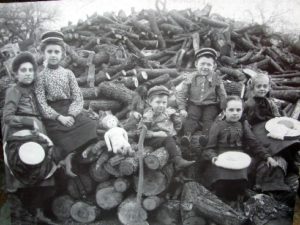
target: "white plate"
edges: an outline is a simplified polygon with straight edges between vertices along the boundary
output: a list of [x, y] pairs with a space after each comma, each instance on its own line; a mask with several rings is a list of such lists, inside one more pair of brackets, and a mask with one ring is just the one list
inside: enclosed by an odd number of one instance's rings
[[216, 166], [228, 169], [238, 170], [247, 168], [250, 165], [251, 161], [251, 157], [247, 154], [242, 152], [234, 151], [227, 151], [229, 152], [225, 152], [219, 155], [215, 163]]
[[276, 117], [276, 118], [269, 119], [265, 125], [265, 129], [270, 133], [278, 134], [283, 136], [286, 137], [296, 137], [300, 136], [300, 123], [298, 120], [288, 117]]

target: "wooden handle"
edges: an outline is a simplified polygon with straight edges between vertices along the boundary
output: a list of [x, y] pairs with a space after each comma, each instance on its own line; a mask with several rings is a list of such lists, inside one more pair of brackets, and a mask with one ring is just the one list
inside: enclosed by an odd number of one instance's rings
[[138, 149], [139, 167], [139, 178], [137, 192], [137, 202], [140, 206], [141, 204], [141, 200], [143, 191], [144, 175], [143, 160], [144, 142], [147, 131], [147, 127], [144, 125], [142, 125], [142, 129], [140, 135], [138, 143]]

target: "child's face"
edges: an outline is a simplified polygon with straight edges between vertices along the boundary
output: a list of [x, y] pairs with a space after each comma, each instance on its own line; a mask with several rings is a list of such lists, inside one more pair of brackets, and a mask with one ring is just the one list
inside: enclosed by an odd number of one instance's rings
[[149, 103], [155, 113], [162, 113], [166, 110], [168, 102], [168, 97], [167, 95], [163, 95], [161, 96], [153, 96], [151, 100], [150, 99]]
[[253, 92], [254, 96], [259, 97], [265, 97], [270, 90], [269, 78], [264, 76], [265, 77], [262, 77], [256, 80], [255, 84], [254, 85]]
[[105, 126], [109, 129], [115, 127], [117, 127], [118, 123], [118, 120], [114, 117], [110, 117], [106, 118], [105, 122]]
[[232, 100], [227, 103], [227, 106], [225, 110], [226, 121], [231, 122], [236, 122], [240, 120], [242, 115], [243, 110], [243, 106], [241, 101], [233, 100]]
[[202, 57], [195, 62], [195, 65], [198, 71], [201, 75], [207, 76], [211, 74], [215, 69], [215, 63], [213, 59], [214, 58]]
[[60, 62], [63, 56], [63, 54], [62, 47], [60, 45], [50, 44], [48, 45], [47, 45], [44, 52], [45, 56], [45, 58], [48, 64], [53, 65], [58, 65]]
[[31, 84], [33, 82], [34, 78], [34, 70], [33, 65], [29, 62], [25, 62], [20, 65], [16, 75], [16, 79], [17, 79], [19, 83], [26, 84]]

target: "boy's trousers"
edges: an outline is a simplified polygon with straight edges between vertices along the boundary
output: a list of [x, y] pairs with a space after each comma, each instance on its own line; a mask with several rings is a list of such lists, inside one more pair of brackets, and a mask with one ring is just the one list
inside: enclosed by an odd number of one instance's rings
[[216, 105], [204, 105], [198, 106], [192, 103], [191, 102], [188, 106], [188, 115], [186, 120], [183, 125], [183, 130], [185, 135], [189, 133], [193, 134], [198, 128], [199, 130], [199, 121], [202, 126], [202, 133], [208, 135], [209, 130], [212, 124], [219, 113], [219, 107]]
[[145, 144], [153, 147], [154, 149], [162, 147], [165, 147], [170, 156], [171, 159], [177, 156], [181, 156], [182, 155], [180, 149], [177, 147], [176, 142], [174, 138], [170, 136], [166, 137], [155, 137], [147, 139], [146, 138]]

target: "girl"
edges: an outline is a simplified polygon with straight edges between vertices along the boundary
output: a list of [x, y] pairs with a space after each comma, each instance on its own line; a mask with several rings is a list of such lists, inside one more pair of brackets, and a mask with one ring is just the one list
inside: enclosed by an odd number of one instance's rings
[[276, 159], [278, 166], [277, 171], [273, 172], [270, 171], [265, 164], [258, 165], [256, 176], [256, 187], [262, 191], [290, 191], [290, 188], [285, 184], [284, 180], [285, 174], [298, 174], [298, 170], [293, 161], [294, 155], [300, 146], [299, 140], [278, 140], [268, 136], [265, 126], [266, 122], [270, 119], [281, 116], [273, 98], [270, 97], [270, 80], [267, 74], [257, 74], [257, 76], [252, 79], [250, 84], [251, 96], [245, 103], [245, 115], [252, 127], [253, 132], [264, 146], [267, 147], [269, 152]]
[[[256, 138], [251, 131], [247, 120], [241, 121], [243, 110], [243, 104], [241, 99], [237, 96], [228, 96], [226, 100], [226, 107], [224, 111], [225, 119], [214, 123], [210, 129], [208, 143], [202, 154], [203, 158], [208, 164], [204, 173], [204, 177], [206, 185], [212, 188], [219, 197], [229, 201], [236, 200], [238, 196], [243, 196], [246, 186], [248, 178], [246, 169], [236, 170], [226, 169], [218, 167], [215, 164], [219, 154], [229, 151], [247, 152], [251, 156], [256, 156], [257, 160], [266, 161], [268, 165], [275, 166], [275, 162], [265, 150], [256, 140]], [[250, 147], [251, 152], [247, 151], [246, 147]]]
[[38, 77], [35, 91], [44, 119], [44, 123], [49, 136], [60, 151], [56, 153], [59, 160], [71, 155], [70, 153], [79, 151], [96, 141], [96, 123], [82, 112], [83, 108], [83, 99], [81, 91], [77, 83], [73, 72], [60, 66], [59, 64], [65, 55], [65, 45], [63, 41], [63, 33], [51, 31], [42, 35], [41, 51], [43, 52], [45, 58], [46, 66], [41, 72]]

